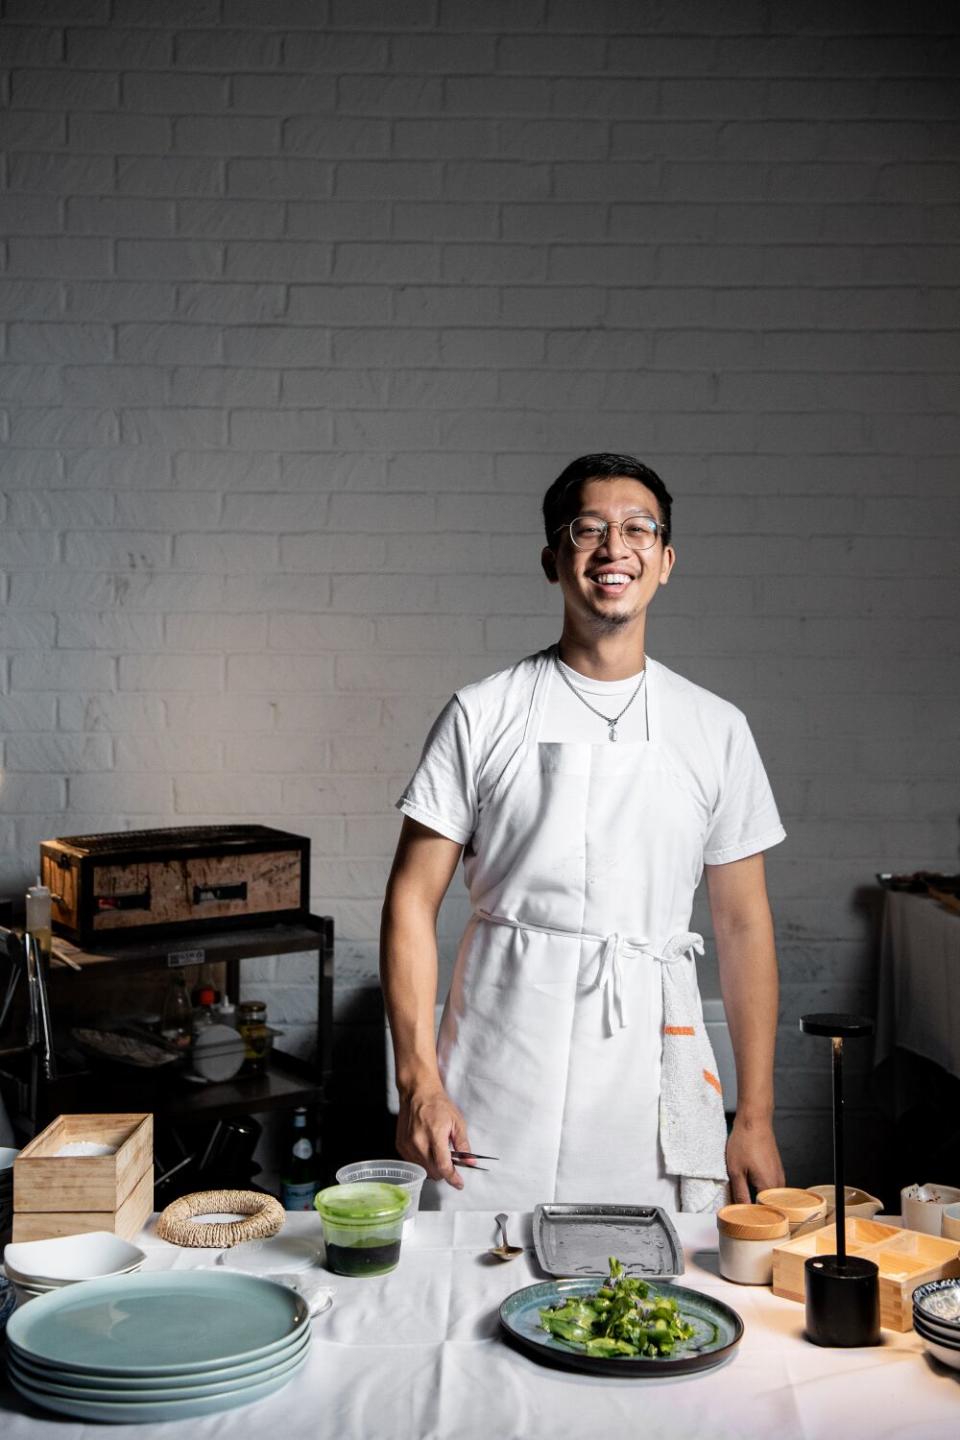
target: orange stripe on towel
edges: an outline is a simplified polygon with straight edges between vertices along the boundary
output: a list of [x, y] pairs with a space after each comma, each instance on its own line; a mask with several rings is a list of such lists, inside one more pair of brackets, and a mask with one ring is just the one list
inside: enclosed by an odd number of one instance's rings
[[664, 1035], [691, 1036], [695, 1036], [695, 1027], [665, 1025], [663, 1031]]
[[718, 1093], [722, 1094], [722, 1088], [718, 1077], [704, 1068], [703, 1073], [704, 1080], [715, 1089]]

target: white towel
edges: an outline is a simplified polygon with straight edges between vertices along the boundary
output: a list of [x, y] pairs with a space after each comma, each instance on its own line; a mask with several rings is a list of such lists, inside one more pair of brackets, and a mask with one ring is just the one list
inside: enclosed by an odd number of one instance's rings
[[696, 976], [695, 955], [705, 952], [702, 936], [691, 932], [675, 934], [655, 957], [662, 965], [664, 1022], [661, 1066], [660, 1133], [666, 1171], [680, 1176], [681, 1211], [713, 1212], [727, 1202], [729, 1191], [725, 1157], [727, 1131], [716, 1061], [704, 1023]]

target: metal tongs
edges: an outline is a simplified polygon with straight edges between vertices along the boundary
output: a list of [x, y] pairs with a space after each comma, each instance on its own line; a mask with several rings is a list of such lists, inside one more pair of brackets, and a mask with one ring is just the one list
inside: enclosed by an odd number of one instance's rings
[[29, 933], [20, 936], [15, 932], [0, 926], [0, 943], [5, 944], [12, 969], [0, 1013], [0, 1026], [5, 1021], [18, 983], [21, 969], [26, 975], [29, 1010], [26, 1045], [4, 1053], [17, 1053], [17, 1049], [32, 1050], [35, 1058], [39, 1056], [45, 1079], [51, 1081], [56, 1079], [56, 1064], [53, 1045], [49, 1003], [43, 958], [35, 936]]

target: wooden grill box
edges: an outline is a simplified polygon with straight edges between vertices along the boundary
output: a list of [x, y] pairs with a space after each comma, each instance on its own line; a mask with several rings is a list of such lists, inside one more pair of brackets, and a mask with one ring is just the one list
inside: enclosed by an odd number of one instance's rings
[[[153, 1209], [153, 1117], [150, 1113], [61, 1115], [27, 1145], [14, 1162], [13, 1240], [22, 1241], [107, 1230], [129, 1240], [139, 1232]], [[56, 1154], [63, 1146], [85, 1140], [117, 1146], [115, 1153], [102, 1156], [66, 1156]]]
[[[881, 1326], [899, 1331], [912, 1330], [912, 1294], [917, 1286], [931, 1280], [960, 1276], [960, 1244], [955, 1241], [856, 1217], [846, 1220], [847, 1254], [874, 1261], [878, 1265]], [[831, 1225], [776, 1246], [773, 1251], [773, 1293], [803, 1303], [805, 1299], [804, 1262], [813, 1255], [836, 1254], [836, 1226]]]
[[66, 837], [40, 842], [41, 881], [51, 889], [54, 930], [83, 946], [111, 939], [123, 941], [188, 931], [221, 929], [302, 920], [309, 912], [309, 838], [259, 825], [243, 824], [146, 830]]

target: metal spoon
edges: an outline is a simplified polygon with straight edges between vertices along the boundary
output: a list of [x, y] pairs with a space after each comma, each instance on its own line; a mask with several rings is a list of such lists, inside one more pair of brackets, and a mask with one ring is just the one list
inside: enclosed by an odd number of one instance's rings
[[501, 1245], [491, 1247], [490, 1254], [503, 1261], [512, 1260], [523, 1253], [523, 1247], [511, 1246], [508, 1242], [506, 1228], [506, 1224], [508, 1217], [504, 1212], [494, 1217], [499, 1228], [501, 1239]]

